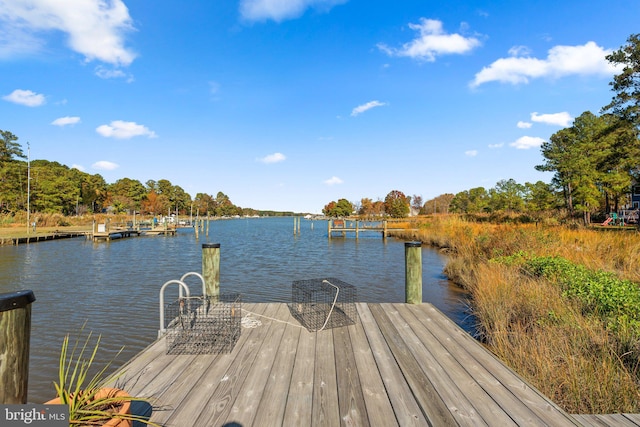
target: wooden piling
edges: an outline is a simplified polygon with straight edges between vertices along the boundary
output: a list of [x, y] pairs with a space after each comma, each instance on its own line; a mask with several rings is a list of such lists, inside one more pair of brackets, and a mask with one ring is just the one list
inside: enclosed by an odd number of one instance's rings
[[31, 303], [35, 301], [35, 296], [31, 290], [20, 291], [0, 294], [0, 343], [0, 385], [0, 404], [26, 404], [27, 400], [31, 318]]
[[207, 296], [219, 296], [220, 292], [220, 244], [218, 243], [206, 243], [202, 245], [202, 274], [205, 281], [205, 287]]
[[422, 304], [422, 267], [421, 246], [421, 242], [405, 242], [405, 302], [409, 304]]
[[294, 235], [300, 235], [301, 231], [301, 220], [299, 216], [294, 216], [293, 219], [293, 231]]

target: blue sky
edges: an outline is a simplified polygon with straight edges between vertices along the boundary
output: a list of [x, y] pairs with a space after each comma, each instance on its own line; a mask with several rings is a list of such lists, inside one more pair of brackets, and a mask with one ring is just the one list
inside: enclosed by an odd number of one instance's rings
[[29, 141], [31, 159], [47, 159], [103, 176], [109, 184], [125, 177], [142, 181], [167, 179], [190, 194], [224, 192], [239, 207], [318, 213], [331, 200], [383, 199], [391, 189], [422, 196], [424, 200], [481, 186], [491, 189], [500, 179], [513, 179], [520, 183], [550, 180], [552, 175], [535, 171], [534, 166], [543, 162], [539, 145], [586, 110], [596, 113], [613, 97], [609, 83], [616, 72], [603, 57], [623, 45], [631, 34], [639, 31], [640, 1], [512, 1], [242, 0], [238, 1], [96, 0], [0, 0], [0, 128], [18, 136], [25, 152]]

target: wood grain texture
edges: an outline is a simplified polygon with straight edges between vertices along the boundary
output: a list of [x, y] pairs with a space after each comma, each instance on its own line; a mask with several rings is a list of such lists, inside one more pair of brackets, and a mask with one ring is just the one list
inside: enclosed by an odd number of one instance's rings
[[126, 365], [118, 383], [138, 396], [152, 398], [151, 420], [165, 426], [186, 426], [203, 427], [228, 425], [257, 426], [384, 426], [581, 425], [638, 425], [637, 415], [631, 414], [570, 416], [564, 412], [502, 363], [430, 304], [376, 304], [356, 303], [358, 318], [354, 325], [315, 332], [306, 331], [291, 315], [285, 303], [244, 304], [243, 309], [262, 322], [260, 326], [244, 329], [231, 353], [178, 356], [167, 355], [164, 340], [158, 340]]

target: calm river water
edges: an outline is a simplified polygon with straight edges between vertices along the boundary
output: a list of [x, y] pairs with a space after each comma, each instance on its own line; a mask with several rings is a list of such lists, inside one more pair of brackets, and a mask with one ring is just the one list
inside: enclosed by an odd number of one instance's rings
[[[393, 239], [382, 240], [379, 233], [361, 233], [358, 241], [353, 237], [328, 239], [326, 222], [301, 220], [301, 234], [293, 235], [293, 218], [215, 220], [210, 223], [208, 237], [201, 232], [198, 240], [192, 228], [179, 229], [175, 237], [152, 236], [99, 242], [79, 238], [15, 246], [0, 246], [0, 293], [31, 289], [37, 298], [32, 307], [32, 327], [29, 390], [28, 401], [40, 403], [54, 395], [52, 381], [56, 378], [60, 345], [65, 334], [75, 336], [85, 321], [87, 329], [102, 335], [100, 362], [109, 361], [124, 344], [125, 349], [117, 361], [121, 364], [155, 341], [159, 325], [159, 290], [164, 283], [191, 271], [202, 272], [202, 243], [221, 243], [220, 283], [222, 292], [240, 292], [245, 302], [290, 302], [292, 281], [333, 276], [357, 287], [358, 300], [366, 302], [404, 302], [404, 242]], [[447, 258], [430, 248], [423, 248], [423, 301], [432, 303], [465, 329], [471, 331], [473, 327], [466, 311], [466, 294], [441, 274]], [[189, 281], [193, 294], [200, 294], [200, 280], [192, 277]], [[167, 290], [166, 302], [177, 298], [177, 286]]]

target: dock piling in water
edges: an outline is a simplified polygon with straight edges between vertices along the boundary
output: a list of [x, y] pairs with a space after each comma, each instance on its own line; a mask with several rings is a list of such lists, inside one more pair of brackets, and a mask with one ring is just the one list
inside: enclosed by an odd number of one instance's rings
[[206, 243], [202, 245], [202, 274], [205, 280], [206, 296], [219, 296], [220, 290], [220, 243]]
[[406, 291], [405, 302], [409, 304], [422, 304], [422, 267], [421, 242], [405, 242], [405, 283]]
[[31, 290], [20, 291], [0, 294], [0, 332], [4, 338], [0, 352], [0, 404], [27, 404], [29, 360], [31, 317], [31, 303], [35, 301], [35, 296]]

